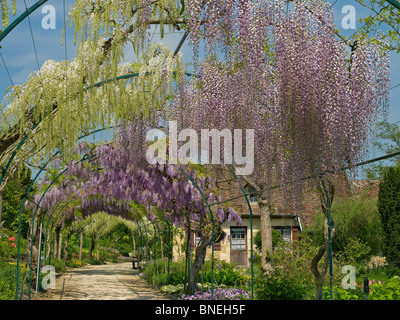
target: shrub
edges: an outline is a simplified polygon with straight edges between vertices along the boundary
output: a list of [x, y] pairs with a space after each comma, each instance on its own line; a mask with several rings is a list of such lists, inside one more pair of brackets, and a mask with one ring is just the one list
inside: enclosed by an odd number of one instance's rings
[[[282, 240], [281, 234], [278, 230], [274, 230], [273, 228], [272, 233], [272, 246], [273, 248], [278, 247]], [[254, 238], [254, 244], [256, 248], [256, 249], [260, 250], [262, 249], [262, 245], [261, 230], [257, 232]]]
[[[349, 243], [350, 239], [357, 239], [367, 247], [369, 247], [370, 256], [373, 254], [377, 255], [381, 251], [382, 235], [382, 225], [380, 222], [379, 215], [376, 203], [376, 200], [367, 198], [365, 195], [357, 199], [338, 199], [333, 202], [332, 209], [332, 216], [335, 226], [335, 234], [332, 245], [334, 253], [345, 251]], [[324, 220], [324, 216], [321, 212], [314, 219], [310, 227], [311, 235], [318, 246], [324, 244], [323, 226]]]
[[275, 270], [270, 273], [271, 274], [265, 275], [260, 274], [255, 277], [254, 288], [254, 292], [257, 299], [262, 300], [302, 300], [310, 289], [305, 286], [303, 281], [299, 281], [296, 277], [287, 277], [285, 274], [278, 270]]
[[54, 267], [56, 272], [66, 272], [66, 268], [63, 260], [59, 261], [61, 260], [55, 259], [51, 259], [50, 264]]
[[396, 167], [392, 168], [389, 168], [384, 172], [383, 179], [379, 186], [378, 208], [384, 232], [383, 240], [383, 251], [388, 260], [398, 264], [400, 267], [400, 191], [400, 167]]
[[166, 285], [161, 287], [160, 290], [165, 293], [170, 294], [175, 294], [180, 293], [184, 291], [184, 285], [182, 284], [178, 284], [176, 285]]
[[[8, 262], [0, 260], [0, 300], [10, 300], [15, 298], [16, 271], [16, 262]], [[27, 285], [27, 280], [26, 275], [29, 270], [24, 263], [20, 263], [19, 268], [19, 288], [22, 288], [23, 281], [25, 288]]]
[[74, 268], [78, 268], [83, 266], [84, 264], [80, 261], [76, 259], [72, 259], [68, 261], [67, 261], [66, 265], [69, 267]]
[[400, 300], [400, 281], [399, 276], [396, 276], [391, 279], [383, 283], [379, 283], [375, 282], [370, 286], [371, 291], [369, 299], [374, 300]]

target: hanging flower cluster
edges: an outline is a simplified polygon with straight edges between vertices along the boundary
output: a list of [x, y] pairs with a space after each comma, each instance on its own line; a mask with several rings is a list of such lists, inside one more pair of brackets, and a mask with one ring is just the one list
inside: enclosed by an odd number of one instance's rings
[[[389, 84], [389, 54], [375, 45], [366, 45], [361, 38], [349, 57], [345, 45], [336, 36], [332, 9], [325, 1], [293, 0], [286, 11], [283, 6], [283, 1], [231, 1], [188, 1], [192, 19], [188, 22], [193, 44], [197, 45], [203, 35], [210, 52], [214, 52], [217, 44], [225, 51], [225, 60], [218, 60], [214, 54], [208, 54], [199, 69], [199, 77], [180, 87], [174, 102], [174, 116], [183, 126], [198, 130], [202, 128], [255, 129], [255, 178], [264, 189], [279, 184], [288, 188], [295, 201], [300, 201], [304, 179], [311, 176], [317, 179], [326, 172], [336, 173], [346, 165], [356, 174], [355, 164], [366, 158], [369, 139], [374, 125], [385, 112], [387, 107]], [[206, 33], [212, 28], [211, 34]]]
[[[108, 127], [117, 124], [124, 119], [131, 119], [135, 115], [141, 115], [145, 117], [154, 119], [159, 111], [165, 109], [169, 95], [171, 94], [173, 80], [183, 78], [182, 55], [173, 56], [169, 49], [162, 45], [155, 45], [150, 47], [141, 63], [118, 65], [115, 70], [101, 64], [103, 60], [101, 51], [98, 46], [93, 46], [87, 42], [82, 44], [75, 59], [71, 62], [46, 61], [39, 71], [31, 75], [27, 83], [13, 87], [12, 91], [5, 98], [3, 102], [4, 109], [0, 124], [1, 129], [16, 126], [21, 135], [30, 131], [33, 126], [39, 124], [40, 130], [35, 130], [35, 143], [44, 148], [38, 152], [33, 160], [39, 162], [47, 158], [57, 149], [63, 152], [65, 156], [72, 156], [74, 147], [80, 136], [91, 130]], [[137, 75], [117, 81], [110, 81], [119, 76], [124, 76], [128, 74]], [[31, 141], [26, 141], [26, 150], [32, 148]]]
[[[134, 122], [124, 124], [118, 131], [113, 143], [106, 145], [99, 146], [94, 150], [96, 157], [89, 165], [83, 161], [70, 161], [67, 165], [68, 169], [62, 182], [47, 191], [44, 196], [40, 195], [35, 196], [35, 203], [40, 202], [40, 208], [53, 209], [60, 201], [66, 201], [71, 197], [79, 198], [79, 205], [75, 208], [85, 216], [101, 211], [127, 218], [132, 217], [132, 202], [142, 205], [147, 209], [148, 219], [153, 222], [155, 217], [152, 211], [153, 206], [165, 212], [164, 219], [169, 221], [176, 226], [188, 227], [189, 223], [199, 237], [210, 237], [213, 223], [220, 225], [226, 221], [231, 224], [234, 220], [241, 225], [241, 218], [233, 208], [214, 207], [211, 214], [207, 205], [222, 201], [220, 197], [215, 194], [215, 180], [208, 175], [204, 176], [199, 175], [194, 171], [180, 166], [168, 165], [149, 165], [144, 157], [143, 150], [147, 146], [146, 133], [148, 121], [140, 121], [137, 117]], [[48, 185], [49, 181], [44, 180], [38, 188], [42, 190]], [[88, 151], [84, 144], [78, 149], [82, 151]], [[32, 202], [30, 206], [35, 207]], [[206, 203], [203, 197], [207, 199]]]

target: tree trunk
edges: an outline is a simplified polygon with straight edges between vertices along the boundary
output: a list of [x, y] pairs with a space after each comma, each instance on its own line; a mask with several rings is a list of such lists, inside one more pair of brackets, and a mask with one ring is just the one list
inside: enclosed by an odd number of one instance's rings
[[322, 271], [319, 270], [318, 266], [319, 262], [324, 255], [326, 251], [326, 246], [325, 245], [321, 246], [316, 256], [312, 259], [311, 266], [311, 270], [314, 275], [315, 279], [316, 291], [316, 300], [322, 300], [323, 298], [323, 287], [324, 279], [326, 271], [327, 263], [327, 259], [324, 260], [326, 260]]
[[83, 241], [83, 233], [81, 230], [80, 237], [80, 242], [79, 257], [79, 261], [82, 261], [82, 257]]
[[93, 251], [95, 247], [95, 238], [93, 237], [92, 236], [91, 241], [88, 254], [90, 260], [91, 259], [93, 258]]
[[59, 236], [58, 251], [58, 255], [57, 259], [60, 261], [61, 261], [62, 251], [62, 244], [63, 234], [63, 230], [60, 230]]
[[264, 272], [268, 272], [272, 271], [273, 267], [272, 262], [270, 255], [272, 251], [272, 231], [270, 211], [270, 205], [265, 196], [258, 196], [258, 203], [260, 210], [261, 229], [262, 251], [261, 260], [262, 258], [262, 268]]
[[58, 225], [55, 230], [54, 243], [54, 251], [53, 255], [54, 259], [57, 259], [58, 255], [58, 243], [60, 235], [60, 231], [61, 229]]
[[[316, 300], [323, 300], [323, 286], [326, 273], [328, 269], [329, 259], [329, 230], [331, 233], [331, 242], [333, 238], [335, 233], [334, 224], [331, 217], [331, 225], [329, 225], [328, 217], [328, 213], [330, 212], [332, 203], [334, 198], [335, 190], [334, 186], [331, 181], [328, 181], [328, 188], [325, 187], [325, 182], [322, 180], [320, 180], [321, 186], [319, 189], [321, 203], [321, 207], [324, 214], [324, 245], [322, 245], [316, 255], [312, 260], [311, 265], [311, 270], [314, 275], [315, 279], [316, 291]], [[324, 263], [320, 271], [318, 266], [320, 261], [325, 254], [325, 258]]]
[[203, 237], [200, 241], [197, 248], [196, 248], [194, 261], [192, 265], [191, 272], [189, 276], [188, 286], [187, 291], [190, 295], [191, 294], [195, 292], [198, 291], [197, 279], [198, 279], [199, 272], [203, 266], [206, 255], [206, 252], [207, 248], [211, 243], [211, 239], [209, 238]]
[[47, 235], [47, 251], [45, 259], [47, 259], [44, 261], [48, 261], [49, 257], [50, 257], [51, 245], [51, 239], [52, 241], [51, 232], [50, 235]]
[[100, 259], [99, 248], [99, 240], [97, 240], [96, 247], [97, 247], [96, 256], [97, 261], [101, 260]]
[[65, 239], [64, 246], [64, 264], [67, 260], [68, 256], [68, 250], [67, 252], [69, 240], [71, 236], [71, 231], [68, 231], [67, 235]]

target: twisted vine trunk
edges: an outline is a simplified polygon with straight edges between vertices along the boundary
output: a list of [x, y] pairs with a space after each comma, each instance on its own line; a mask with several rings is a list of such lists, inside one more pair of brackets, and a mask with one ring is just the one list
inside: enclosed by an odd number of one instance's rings
[[[195, 255], [189, 275], [189, 278], [187, 292], [190, 293], [195, 292], [199, 290], [197, 283], [198, 276], [201, 269], [204, 264], [206, 256], [207, 249], [212, 243], [211, 237], [206, 237], [202, 236], [195, 250]], [[225, 234], [222, 230], [220, 225], [216, 225], [214, 232], [215, 232], [214, 237], [214, 243], [222, 241]]]
[[205, 260], [207, 247], [211, 244], [211, 239], [205, 237], [200, 240], [200, 241], [195, 251], [195, 257], [194, 259], [189, 277], [188, 286], [187, 290], [190, 294], [199, 290], [198, 289], [197, 281], [199, 273]]
[[68, 232], [65, 239], [64, 246], [64, 252], [63, 250], [64, 256], [64, 264], [67, 260], [68, 256], [68, 246], [70, 238], [72, 234], [71, 231], [68, 231]]
[[58, 256], [58, 244], [61, 228], [60, 226], [57, 226], [55, 230], [54, 243], [54, 248], [53, 257], [56, 259]]
[[93, 237], [92, 236], [90, 245], [89, 249], [88, 254], [89, 259], [92, 259], [93, 257], [93, 251], [96, 243], [95, 242], [95, 238]]
[[81, 230], [80, 235], [80, 240], [79, 255], [79, 261], [82, 261], [82, 257], [83, 243], [83, 233]]
[[[316, 293], [316, 300], [323, 300], [323, 287], [326, 274], [329, 264], [329, 247], [331, 243], [335, 233], [334, 224], [332, 218], [329, 226], [329, 215], [334, 197], [335, 189], [332, 183], [328, 180], [328, 188], [326, 188], [324, 183], [325, 182], [321, 181], [322, 188], [319, 188], [320, 197], [321, 203], [321, 207], [324, 214], [324, 243], [319, 249], [317, 253], [311, 262], [311, 270], [314, 275], [315, 279]], [[319, 269], [319, 264], [321, 260], [325, 255], [323, 266]], [[329, 239], [329, 228], [331, 232], [331, 239]]]

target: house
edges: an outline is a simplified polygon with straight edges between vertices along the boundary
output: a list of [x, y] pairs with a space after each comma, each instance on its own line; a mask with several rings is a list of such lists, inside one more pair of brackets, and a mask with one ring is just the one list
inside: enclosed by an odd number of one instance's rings
[[[255, 190], [243, 180], [239, 181], [249, 195], [250, 208], [242, 195], [244, 195], [236, 180], [226, 177], [220, 177], [218, 185], [219, 194], [223, 200], [234, 199], [228, 202], [240, 215], [242, 219], [242, 225], [239, 226], [235, 221], [229, 226], [227, 222], [221, 226], [226, 235], [225, 240], [214, 244], [214, 258], [244, 266], [248, 266], [251, 249], [251, 231], [253, 235], [253, 243], [257, 232], [261, 229], [260, 211], [256, 194], [251, 194]], [[279, 189], [275, 189], [272, 194], [271, 225], [274, 230], [280, 231], [282, 239], [291, 243], [298, 237], [299, 232], [310, 225], [314, 216], [320, 212], [321, 204], [318, 192], [310, 189], [303, 194], [303, 200], [299, 209], [300, 215], [294, 215], [293, 205], [289, 203], [283, 203]], [[335, 177], [335, 197], [345, 198], [369, 188], [371, 193], [376, 194], [377, 186], [377, 182], [359, 181], [349, 181], [346, 174], [344, 173]], [[174, 259], [179, 259], [184, 258], [185, 252], [180, 246], [174, 247]], [[196, 242], [195, 235], [192, 234], [191, 246], [194, 247]], [[211, 257], [211, 249], [207, 249], [207, 257]], [[184, 240], [183, 235], [178, 242], [183, 243]]]

